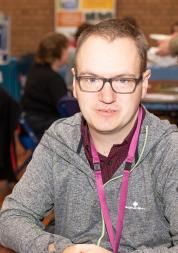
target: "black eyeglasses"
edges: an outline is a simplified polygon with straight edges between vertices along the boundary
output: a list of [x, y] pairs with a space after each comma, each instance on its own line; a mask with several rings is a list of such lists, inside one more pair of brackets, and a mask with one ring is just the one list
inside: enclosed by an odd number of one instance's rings
[[75, 76], [75, 77], [79, 84], [81, 91], [88, 92], [98, 92], [102, 90], [106, 82], [108, 82], [111, 86], [112, 90], [116, 93], [125, 94], [133, 93], [135, 90], [137, 85], [142, 79], [142, 74], [139, 78], [119, 77], [111, 78], [107, 78], [88, 76]]

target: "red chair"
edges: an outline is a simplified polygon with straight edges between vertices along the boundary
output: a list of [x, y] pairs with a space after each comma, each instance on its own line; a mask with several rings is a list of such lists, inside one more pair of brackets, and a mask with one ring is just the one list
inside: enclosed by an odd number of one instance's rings
[[15, 253], [15, 251], [9, 249], [2, 246], [0, 246], [0, 253]]

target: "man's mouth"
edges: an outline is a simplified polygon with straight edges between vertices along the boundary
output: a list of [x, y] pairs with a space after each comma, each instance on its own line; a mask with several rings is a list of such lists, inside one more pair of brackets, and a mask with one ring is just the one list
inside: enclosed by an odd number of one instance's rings
[[114, 109], [98, 109], [99, 112], [104, 113], [109, 113], [107, 114], [111, 113], [115, 113], [117, 111]]

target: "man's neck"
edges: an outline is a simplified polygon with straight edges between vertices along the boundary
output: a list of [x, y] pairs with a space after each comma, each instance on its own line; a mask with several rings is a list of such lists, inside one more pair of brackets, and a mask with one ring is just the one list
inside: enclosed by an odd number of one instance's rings
[[98, 133], [91, 131], [90, 132], [91, 136], [94, 143], [95, 147], [97, 151], [98, 152], [103, 155], [107, 157], [108, 156], [111, 149], [114, 144], [120, 144], [123, 142], [121, 141], [117, 141], [119, 140], [110, 135], [105, 133], [101, 134], [103, 133]]
[[52, 71], [58, 72], [61, 66], [60, 60], [57, 59], [55, 60], [54, 61], [51, 65], [51, 68], [54, 70]]

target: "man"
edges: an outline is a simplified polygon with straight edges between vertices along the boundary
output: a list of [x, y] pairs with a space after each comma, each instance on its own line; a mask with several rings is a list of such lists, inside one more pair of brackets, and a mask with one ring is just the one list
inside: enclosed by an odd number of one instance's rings
[[[0, 222], [0, 243], [16, 251], [26, 253], [48, 252], [71, 253], [107, 253], [115, 252], [128, 253], [132, 252], [139, 253], [178, 252], [178, 200], [177, 196], [178, 182], [178, 135], [177, 128], [151, 114], [140, 105], [140, 101], [146, 94], [150, 73], [146, 68], [146, 56], [147, 46], [143, 34], [136, 28], [123, 21], [106, 20], [85, 30], [79, 38], [76, 56], [73, 85], [74, 89], [74, 95], [78, 100], [82, 112], [70, 118], [59, 120], [53, 124], [45, 134], [36, 150], [26, 172], [11, 194], [5, 201], [2, 208]], [[44, 232], [40, 221], [46, 212], [54, 207], [55, 219], [55, 233]]]

